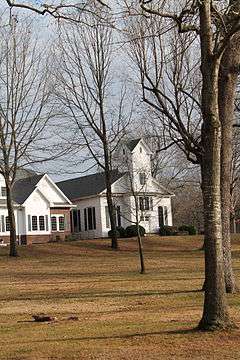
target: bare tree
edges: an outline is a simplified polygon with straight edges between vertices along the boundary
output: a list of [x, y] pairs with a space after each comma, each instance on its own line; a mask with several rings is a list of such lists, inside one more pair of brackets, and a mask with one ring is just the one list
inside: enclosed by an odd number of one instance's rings
[[[166, 26], [166, 22], [176, 24], [180, 33], [186, 33], [183, 48], [195, 43], [193, 38], [199, 36], [200, 44], [201, 76], [202, 80], [201, 99], [200, 109], [203, 122], [201, 134], [194, 134], [192, 128], [197, 129], [196, 125], [198, 121], [191, 125], [185, 120], [189, 118], [190, 111], [184, 121], [181, 111], [184, 105], [184, 93], [188, 98], [188, 110], [191, 98], [193, 105], [196, 100], [182, 85], [189, 81], [178, 76], [179, 71], [172, 71], [172, 78], [176, 85], [174, 89], [175, 94], [170, 91], [168, 86], [169, 82], [165, 77], [165, 83], [161, 81], [163, 77], [161, 70], [166, 59], [159, 57], [159, 53], [155, 53], [154, 61], [158, 63], [157, 75], [155, 71], [156, 66], [148, 66], [149, 54], [147, 49], [137, 59], [140, 70], [144, 101], [151, 106], [170, 122], [170, 126], [180, 135], [181, 139], [179, 145], [191, 161], [197, 160], [201, 165], [203, 195], [205, 222], [205, 251], [206, 287], [203, 316], [199, 325], [199, 329], [214, 329], [232, 326], [226, 305], [222, 240], [220, 184], [221, 123], [219, 113], [219, 75], [221, 60], [227, 45], [239, 28], [239, 15], [233, 10], [232, 1], [226, 9], [217, 8], [215, 2], [206, 0], [201, 2], [190, 2], [179, 6], [179, 13], [163, 2], [157, 4], [153, 1], [140, 4], [142, 9], [150, 18], [157, 17], [157, 23]], [[222, 32], [222, 25], [215, 21], [215, 14], [221, 10], [226, 27], [226, 31]], [[175, 68], [181, 66], [181, 58], [185, 51], [179, 51], [179, 56]], [[157, 37], [163, 32], [164, 26], [159, 27], [153, 37]], [[141, 38], [142, 44], [147, 33], [143, 31]], [[183, 40], [183, 35], [177, 35], [179, 42]], [[191, 42], [185, 42], [189, 38]]]
[[[61, 33], [60, 46], [61, 61], [60, 70], [57, 74], [59, 84], [57, 95], [75, 126], [75, 132], [79, 134], [87, 148], [89, 153], [88, 155], [93, 158], [96, 164], [105, 174], [106, 192], [112, 235], [112, 248], [117, 249], [118, 247], [116, 228], [116, 217], [112, 194], [111, 166], [111, 161], [112, 155], [118, 143], [125, 134], [125, 130], [131, 118], [132, 109], [131, 104], [126, 115], [125, 106], [125, 100], [126, 92], [123, 86], [121, 90], [114, 88], [113, 73], [113, 37], [111, 28], [103, 24], [99, 17], [85, 16], [85, 20], [88, 24], [88, 26], [77, 24], [66, 25]], [[113, 93], [117, 93], [116, 98]]]
[[49, 105], [51, 91], [47, 59], [42, 56], [38, 50], [39, 43], [33, 37], [30, 24], [23, 26], [16, 17], [12, 17], [10, 25], [0, 27], [0, 134], [0, 172], [3, 176], [5, 180], [9, 223], [10, 227], [10, 256], [17, 256], [15, 219], [12, 192], [17, 170], [36, 161], [43, 161], [41, 149], [41, 143], [47, 135], [43, 133], [46, 127], [48, 120], [52, 117], [53, 111], [53, 107]]
[[81, 19], [83, 13], [93, 14], [94, 16], [95, 10], [95, 5], [96, 8], [100, 5], [108, 10], [109, 6], [105, 2], [101, 0], [85, 1], [80, 2], [76, 1], [65, 3], [61, 1], [52, 3], [54, 2], [39, 3], [33, 4], [30, 0], [29, 2], [25, 1], [26, 2], [7, 0], [3, 0], [10, 9], [16, 8], [14, 9], [20, 9], [41, 15], [48, 15], [57, 20], [58, 21], [62, 20], [67, 21], [76, 22], [76, 23], [85, 21]]

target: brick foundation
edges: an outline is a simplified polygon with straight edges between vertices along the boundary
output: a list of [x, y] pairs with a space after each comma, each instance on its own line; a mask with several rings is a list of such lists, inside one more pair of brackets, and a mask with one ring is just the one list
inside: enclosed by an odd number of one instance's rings
[[[37, 244], [58, 241], [65, 241], [67, 236], [71, 235], [70, 210], [71, 209], [62, 208], [64, 209], [58, 208], [51, 208], [51, 214], [62, 214], [65, 216], [66, 222], [66, 227], [65, 231], [54, 231], [50, 234], [26, 235], [21, 235], [20, 239], [18, 235], [16, 240], [20, 240], [22, 245], [24, 245]], [[1, 236], [0, 234], [0, 241], [2, 240], [4, 244], [9, 244], [10, 242], [10, 236]]]
[[27, 235], [26, 238], [26, 245], [34, 244], [45, 243], [49, 242], [51, 239], [51, 234], [46, 234], [48, 235]]
[[3, 241], [4, 244], [9, 244], [10, 242], [10, 237], [8, 236], [1, 236], [0, 234], [0, 241]]
[[[24, 245], [38, 244], [51, 242], [60, 241], [64, 241], [66, 240], [66, 236], [70, 235], [72, 233], [70, 231], [66, 232], [53, 232], [52, 234], [38, 235], [22, 235], [21, 238], [21, 244]], [[4, 244], [9, 244], [10, 242], [10, 237], [8, 236], [0, 236], [0, 242], [2, 239]], [[17, 239], [18, 241], [18, 236]]]

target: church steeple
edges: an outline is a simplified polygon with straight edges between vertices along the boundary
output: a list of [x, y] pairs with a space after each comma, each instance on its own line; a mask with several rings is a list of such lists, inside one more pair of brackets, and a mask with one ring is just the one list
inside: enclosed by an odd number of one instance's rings
[[147, 182], [151, 175], [151, 158], [152, 152], [150, 148], [142, 138], [138, 138], [140, 139], [135, 139], [122, 143], [119, 147], [114, 157], [115, 163], [117, 167], [120, 172], [124, 172], [126, 171], [130, 173], [130, 176], [134, 184], [136, 189], [140, 189], [145, 186]]

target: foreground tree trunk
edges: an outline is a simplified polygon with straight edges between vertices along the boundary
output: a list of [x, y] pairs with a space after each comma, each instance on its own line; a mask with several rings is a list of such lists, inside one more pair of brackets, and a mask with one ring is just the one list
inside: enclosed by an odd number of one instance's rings
[[11, 187], [9, 179], [5, 179], [6, 185], [7, 204], [8, 212], [8, 217], [10, 229], [10, 249], [9, 256], [16, 257], [18, 256], [17, 247], [16, 227], [14, 211], [13, 203], [12, 198], [12, 187]]
[[205, 292], [203, 313], [202, 318], [199, 324], [199, 329], [204, 330], [211, 330], [222, 329], [230, 327], [231, 323], [228, 312], [225, 295], [224, 266], [223, 262], [222, 239], [221, 216], [220, 183], [220, 140], [221, 132], [220, 126], [215, 128], [208, 127], [203, 130], [205, 139], [208, 146], [208, 151], [205, 147], [205, 153], [203, 157], [202, 173], [203, 191], [203, 196], [205, 223], [205, 281], [204, 288]]
[[214, 330], [230, 328], [232, 325], [229, 315], [226, 301], [223, 258], [222, 239], [221, 210], [220, 173], [221, 130], [221, 126], [219, 118], [218, 101], [218, 79], [221, 56], [216, 56], [213, 52], [211, 17], [211, 0], [205, 0], [199, 5], [200, 15], [201, 62], [202, 82], [202, 114], [203, 118], [202, 135], [202, 159], [201, 164], [205, 230], [205, 240], [204, 244], [205, 256], [205, 286], [203, 314], [198, 327], [202, 330]]
[[219, 114], [222, 130], [221, 161], [221, 190], [222, 212], [222, 233], [224, 268], [226, 292], [230, 293], [234, 293], [237, 291], [237, 287], [233, 271], [231, 252], [231, 226], [230, 222], [231, 204], [231, 184], [232, 178], [231, 173], [232, 153], [233, 131], [234, 115], [236, 91], [238, 76], [238, 69], [240, 61], [240, 38], [239, 34], [236, 34], [229, 43], [222, 57], [219, 74]]

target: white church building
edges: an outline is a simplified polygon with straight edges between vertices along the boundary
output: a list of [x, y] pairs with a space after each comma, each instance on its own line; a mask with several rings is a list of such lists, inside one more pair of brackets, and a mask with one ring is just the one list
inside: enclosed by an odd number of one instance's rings
[[[138, 214], [141, 224], [145, 229], [147, 233], [157, 233], [160, 226], [165, 225], [172, 226], [172, 215], [171, 198], [174, 195], [161, 185], [151, 174], [151, 158], [152, 154], [151, 150], [147, 144], [143, 139], [136, 139], [125, 143], [120, 146], [114, 157], [113, 161], [116, 169], [111, 172], [112, 182], [112, 190], [116, 212], [116, 220], [117, 226], [126, 227], [136, 223], [136, 202], [137, 200]], [[107, 237], [110, 226], [106, 195], [106, 189], [104, 173], [94, 174], [59, 182], [58, 181], [57, 186], [76, 207], [71, 212], [71, 220], [72, 232], [82, 239]]]
[[[86, 239], [107, 237], [110, 229], [110, 223], [106, 195], [105, 177], [103, 173], [98, 173], [55, 183], [47, 174], [27, 173], [24, 169], [21, 177], [14, 183], [13, 192], [14, 209], [16, 225], [17, 239], [20, 244], [26, 244], [39, 243], [51, 241], [64, 240], [72, 234], [80, 239]], [[116, 208], [116, 220], [117, 226], [125, 227], [136, 223], [136, 203], [138, 210], [138, 216], [140, 223], [145, 229], [147, 233], [157, 233], [162, 225], [172, 225], [172, 214], [171, 199], [173, 194], [163, 187], [156, 179], [151, 176], [151, 150], [143, 139], [138, 139], [122, 144], [116, 152], [113, 161], [116, 169], [111, 172], [113, 200]], [[0, 244], [9, 243], [10, 231], [6, 201], [6, 190], [4, 178], [0, 175]]]

